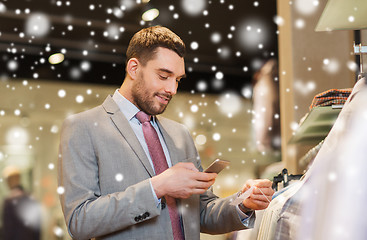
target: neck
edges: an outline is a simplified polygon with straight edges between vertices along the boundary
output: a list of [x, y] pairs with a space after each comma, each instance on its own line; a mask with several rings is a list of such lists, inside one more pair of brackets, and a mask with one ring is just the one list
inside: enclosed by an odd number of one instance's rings
[[131, 102], [132, 102], [132, 98], [130, 89], [131, 89], [132, 85], [131, 87], [131, 81], [126, 77], [123, 82], [123, 83], [118, 91], [120, 91], [118, 92], [128, 100]]
[[139, 106], [137, 106], [133, 99], [131, 91], [132, 87], [132, 81], [127, 78], [126, 77], [123, 83], [118, 91], [120, 94], [130, 102], [136, 106], [137, 108], [141, 110]]

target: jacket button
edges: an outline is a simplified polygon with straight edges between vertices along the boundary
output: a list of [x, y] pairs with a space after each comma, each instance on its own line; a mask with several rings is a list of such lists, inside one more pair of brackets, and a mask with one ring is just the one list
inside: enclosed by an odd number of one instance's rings
[[145, 212], [143, 216], [144, 218], [144, 219], [150, 216], [149, 212]]
[[161, 204], [161, 209], [165, 209], [166, 208], [166, 204], [167, 203], [163, 202]]
[[134, 218], [135, 222], [139, 222], [139, 218], [137, 217]]

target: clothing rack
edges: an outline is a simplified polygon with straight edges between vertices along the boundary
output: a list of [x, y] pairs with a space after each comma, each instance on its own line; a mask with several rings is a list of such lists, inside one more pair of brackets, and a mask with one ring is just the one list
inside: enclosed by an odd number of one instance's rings
[[278, 191], [278, 183], [283, 182], [283, 186], [286, 187], [288, 186], [290, 181], [294, 180], [298, 180], [304, 175], [302, 174], [296, 175], [290, 174], [289, 176], [288, 171], [286, 168], [284, 168], [281, 173], [280, 173], [276, 176], [274, 176], [273, 181], [272, 188], [276, 191]]

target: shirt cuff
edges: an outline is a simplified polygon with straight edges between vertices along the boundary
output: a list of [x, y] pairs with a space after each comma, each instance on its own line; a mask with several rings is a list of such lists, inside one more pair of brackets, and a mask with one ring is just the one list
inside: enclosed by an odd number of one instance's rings
[[250, 220], [253, 214], [254, 214], [254, 210], [251, 210], [245, 213], [241, 211], [238, 205], [237, 204], [236, 209], [237, 211], [241, 221], [244, 226], [248, 228], [250, 227]]
[[158, 199], [158, 198], [155, 192], [150, 179], [149, 180], [149, 181], [153, 195], [156, 203], [157, 208], [160, 208], [161, 203], [161, 199]]

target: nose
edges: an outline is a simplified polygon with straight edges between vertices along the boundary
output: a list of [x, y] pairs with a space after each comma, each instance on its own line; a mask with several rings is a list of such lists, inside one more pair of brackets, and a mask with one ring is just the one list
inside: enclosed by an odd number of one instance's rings
[[171, 80], [166, 82], [165, 88], [165, 92], [168, 93], [173, 96], [174, 95], [177, 93], [178, 84], [176, 80], [177, 79], [173, 79]]

